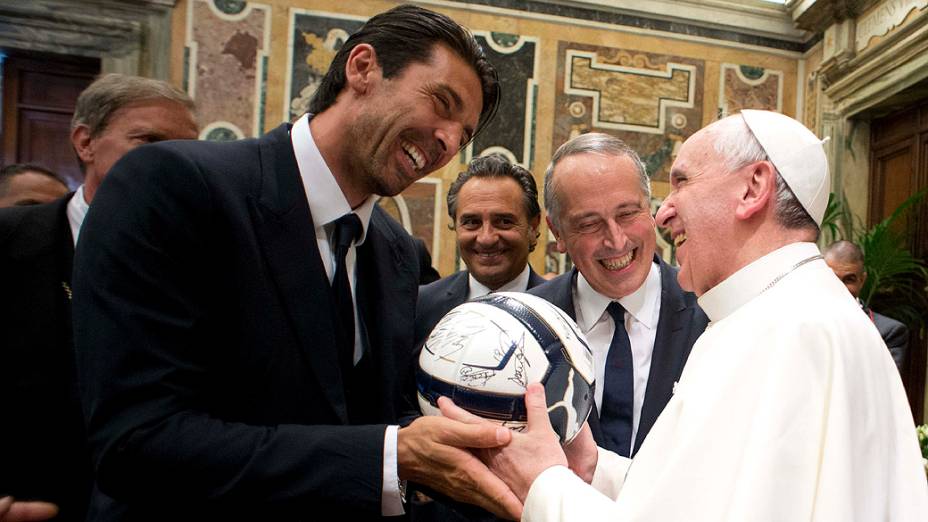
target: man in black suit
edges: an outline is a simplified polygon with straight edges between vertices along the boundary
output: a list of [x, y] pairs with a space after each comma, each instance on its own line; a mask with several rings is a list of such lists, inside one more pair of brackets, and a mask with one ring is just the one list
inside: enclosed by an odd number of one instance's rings
[[833, 243], [826, 248], [824, 252], [825, 261], [854, 297], [858, 299], [862, 309], [875, 325], [886, 345], [899, 371], [902, 372], [906, 360], [909, 338], [909, 333], [906, 325], [896, 320], [873, 311], [858, 298], [867, 278], [867, 273], [864, 267], [864, 255], [860, 247], [848, 241], [842, 240]]
[[545, 201], [548, 224], [556, 238], [558, 251], [568, 253], [577, 268], [529, 291], [554, 303], [575, 319], [587, 337], [594, 354], [596, 370], [596, 406], [588, 422], [598, 445], [626, 456], [634, 455], [670, 397], [694, 342], [707, 326], [707, 316], [697, 307], [695, 295], [682, 291], [676, 280], [676, 271], [655, 255], [655, 223], [650, 211], [650, 182], [640, 158], [620, 140], [609, 135], [594, 133], [578, 136], [557, 149], [545, 174]]
[[540, 214], [537, 186], [531, 173], [497, 153], [471, 160], [466, 171], [461, 172], [449, 188], [447, 199], [447, 209], [456, 237], [458, 249], [467, 268], [433, 283], [420, 287], [416, 311], [416, 345], [421, 344], [441, 318], [454, 307], [468, 300], [496, 291], [524, 291], [545, 282], [528, 264], [528, 255], [536, 246], [539, 234]]
[[114, 74], [101, 77], [82, 92], [77, 101], [71, 125], [71, 139], [86, 180], [76, 192], [48, 204], [0, 209], [0, 286], [4, 295], [0, 303], [0, 330], [4, 333], [0, 358], [0, 390], [7, 429], [0, 430], [0, 446], [7, 451], [0, 467], [0, 495], [49, 501], [61, 507], [57, 520], [84, 520], [92, 481], [92, 475], [75, 375], [71, 322], [71, 277], [74, 246], [89, 204], [110, 167], [127, 151], [143, 143], [167, 139], [195, 139], [198, 131], [192, 113], [193, 103], [187, 95], [163, 81]]
[[23, 206], [47, 203], [65, 196], [69, 191], [68, 186], [57, 174], [39, 165], [31, 164], [11, 164], [0, 169], [0, 208], [15, 206]]
[[[376, 195], [394, 196], [417, 179], [446, 164], [491, 118], [499, 98], [496, 74], [471, 34], [444, 15], [406, 4], [373, 17], [341, 46], [312, 100], [309, 114], [260, 138], [230, 142], [174, 142], [139, 148], [116, 164], [89, 213], [74, 264], [75, 334], [83, 398], [99, 488], [127, 511], [127, 518], [167, 520], [362, 520], [402, 513], [402, 481], [412, 480], [514, 517], [521, 507], [512, 493], [463, 447], [496, 447], [512, 436], [505, 428], [476, 427], [438, 417], [420, 418], [399, 430], [395, 424], [405, 403], [402, 377], [411, 365], [414, 305], [420, 270], [411, 237], [375, 203]], [[487, 486], [494, 494], [476, 497], [476, 490]]]

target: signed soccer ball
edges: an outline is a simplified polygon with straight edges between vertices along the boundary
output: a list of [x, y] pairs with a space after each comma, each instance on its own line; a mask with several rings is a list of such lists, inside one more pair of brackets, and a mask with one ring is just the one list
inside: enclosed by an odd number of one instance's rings
[[573, 320], [558, 308], [543, 299], [523, 293], [502, 292], [492, 294], [464, 303], [447, 313], [434, 328], [422, 348], [416, 375], [419, 405], [425, 415], [440, 415], [436, 402], [440, 396], [448, 396], [460, 407], [474, 414], [514, 429], [524, 429], [527, 420], [524, 397], [528, 383], [540, 382], [544, 384], [550, 420], [562, 443], [570, 442], [580, 430], [592, 409], [594, 390], [594, 367], [592, 353], [586, 340]]

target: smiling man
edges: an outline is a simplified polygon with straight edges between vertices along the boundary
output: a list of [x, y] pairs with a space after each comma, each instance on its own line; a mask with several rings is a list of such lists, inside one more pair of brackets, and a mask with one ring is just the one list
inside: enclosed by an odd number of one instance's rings
[[[672, 191], [657, 214], [658, 224], [669, 228], [678, 247], [680, 286], [695, 292], [712, 323], [697, 341], [673, 395], [633, 462], [605, 450], [593, 450], [590, 440], [579, 439], [564, 455], [546, 419], [542, 387], [529, 389], [529, 428], [500, 451], [489, 452], [494, 469], [526, 503], [522, 521], [759, 521], [919, 521], [928, 513], [928, 489], [911, 415], [900, 379], [876, 329], [824, 262], [815, 243], [826, 207], [830, 184], [823, 143], [797, 121], [775, 112], [746, 110], [701, 129], [684, 143], [671, 170]], [[443, 413], [456, 419], [477, 422], [442, 400]], [[575, 475], [567, 466], [585, 476], [592, 475], [592, 486]]]
[[[413, 239], [376, 204], [376, 196], [396, 195], [417, 179], [446, 164], [492, 118], [499, 97], [497, 74], [470, 33], [446, 16], [407, 4], [372, 17], [341, 46], [312, 100], [310, 113], [259, 138], [232, 142], [167, 143], [138, 148], [116, 164], [94, 199], [75, 259], [75, 335], [84, 402], [99, 487], [125, 511], [124, 520], [370, 520], [403, 513], [403, 482], [410, 479], [510, 516], [521, 507], [511, 492], [462, 446], [494, 446], [509, 441], [509, 430], [469, 426], [439, 417], [418, 419], [400, 430], [396, 423], [405, 404], [399, 380], [410, 364], [413, 346], [413, 320], [419, 270]], [[493, 493], [477, 497], [478, 483]]]
[[423, 341], [441, 318], [454, 307], [468, 300], [496, 291], [524, 291], [545, 282], [528, 264], [528, 255], [536, 246], [539, 234], [540, 209], [536, 184], [531, 173], [500, 155], [495, 154], [473, 159], [466, 171], [462, 172], [451, 185], [447, 196], [447, 209], [455, 231], [458, 249], [467, 269], [420, 288], [416, 316], [416, 333], [417, 345]]
[[594, 410], [589, 421], [596, 443], [624, 456], [635, 455], [670, 396], [692, 346], [708, 321], [695, 302], [695, 296], [682, 291], [676, 281], [676, 271], [655, 256], [656, 237], [654, 220], [650, 213], [650, 181], [638, 156], [619, 139], [605, 134], [591, 133], [574, 138], [557, 149], [545, 175], [545, 199], [548, 223], [556, 238], [558, 251], [567, 253], [577, 268], [530, 291], [557, 305], [577, 321], [593, 349], [597, 383]]

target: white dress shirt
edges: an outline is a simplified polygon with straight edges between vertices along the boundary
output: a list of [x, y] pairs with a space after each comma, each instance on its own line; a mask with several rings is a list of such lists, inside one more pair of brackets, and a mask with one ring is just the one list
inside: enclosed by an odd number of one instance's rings
[[509, 291], [516, 292], [525, 292], [529, 281], [530, 269], [527, 263], [523, 270], [519, 275], [496, 290], [492, 290], [480, 283], [472, 274], [468, 274], [469, 284], [469, 291], [468, 300], [487, 295], [493, 292], [505, 292]]
[[[635, 292], [617, 300], [625, 310], [625, 327], [630, 341], [633, 363], [633, 416], [631, 448], [634, 446], [647, 385], [660, 311], [661, 279], [659, 264], [652, 263], [645, 281]], [[606, 309], [612, 300], [594, 290], [582, 274], [578, 274], [573, 291], [574, 307], [578, 325], [586, 336], [594, 355], [596, 383], [604, 383], [606, 360], [615, 329], [614, 321]], [[604, 385], [596, 386], [594, 399], [598, 410], [601, 411]]]
[[76, 247], [80, 229], [88, 211], [90, 205], [85, 201], [84, 194], [84, 185], [82, 184], [74, 194], [68, 203], [66, 211], [72, 235], [72, 239], [75, 247]]
[[[294, 151], [314, 226], [317, 244], [330, 284], [334, 278], [335, 264], [335, 253], [330, 243], [336, 220], [350, 212], [357, 214], [361, 221], [363, 230], [361, 237], [350, 247], [346, 257], [346, 264], [353, 296], [356, 288], [356, 247], [364, 243], [376, 198], [373, 194], [358, 207], [352, 209], [323, 158], [312, 137], [308, 115], [303, 115], [293, 126], [290, 133]], [[387, 426], [384, 445], [382, 513], [385, 517], [404, 514], [399, 486], [397, 466], [397, 436], [398, 426]], [[355, 339], [354, 364], [358, 362], [363, 354], [363, 345], [361, 341], [356, 299], [353, 299], [355, 316]]]

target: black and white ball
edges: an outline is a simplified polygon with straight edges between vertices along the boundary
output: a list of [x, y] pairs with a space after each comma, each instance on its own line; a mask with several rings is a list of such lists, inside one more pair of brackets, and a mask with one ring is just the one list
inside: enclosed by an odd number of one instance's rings
[[434, 327], [421, 352], [416, 376], [420, 409], [427, 415], [440, 415], [437, 405], [438, 397], [447, 396], [466, 411], [514, 429], [524, 429], [527, 420], [524, 397], [528, 383], [541, 382], [545, 389], [550, 420], [562, 443], [570, 442], [580, 430], [592, 408], [595, 382], [593, 356], [586, 340], [573, 320], [558, 308], [543, 299], [523, 293], [502, 292], [488, 295], [465, 303], [453, 309]]

